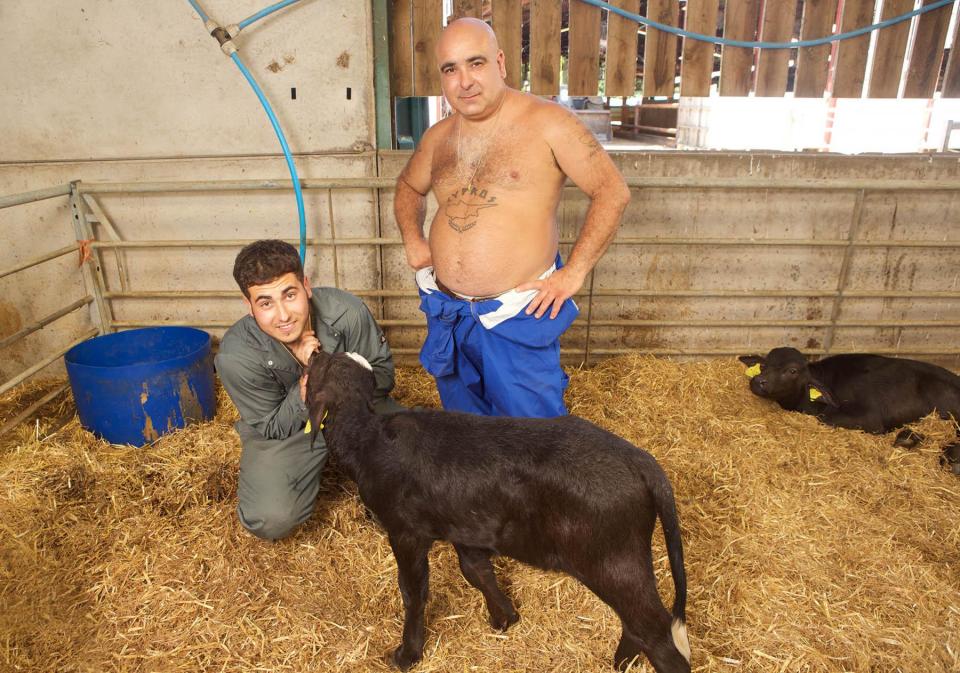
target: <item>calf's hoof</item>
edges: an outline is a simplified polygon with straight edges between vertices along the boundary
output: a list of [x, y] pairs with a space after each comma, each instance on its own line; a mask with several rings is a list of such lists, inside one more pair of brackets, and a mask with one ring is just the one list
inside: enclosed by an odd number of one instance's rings
[[519, 615], [516, 611], [512, 610], [510, 612], [502, 615], [490, 615], [489, 623], [494, 630], [501, 632], [505, 631], [520, 619]]
[[949, 469], [954, 474], [960, 476], [960, 443], [955, 443], [944, 447], [942, 455], [940, 457], [940, 465]]
[[915, 448], [923, 439], [923, 435], [917, 433], [912, 430], [905, 428], [900, 431], [896, 437], [894, 442], [894, 446], [910, 449]]
[[955, 475], [960, 476], [960, 461], [955, 461], [951, 460], [947, 455], [941, 455], [939, 461], [941, 466], [948, 469]]
[[389, 663], [403, 671], [406, 671], [419, 662], [422, 656], [420, 652], [415, 652], [407, 651], [402, 644], [392, 654], [389, 659]]

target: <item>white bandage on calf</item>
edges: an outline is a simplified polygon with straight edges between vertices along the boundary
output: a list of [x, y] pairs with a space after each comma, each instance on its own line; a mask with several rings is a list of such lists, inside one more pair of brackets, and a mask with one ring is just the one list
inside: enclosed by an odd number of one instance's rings
[[357, 353], [353, 352], [346, 352], [345, 355], [364, 367], [368, 370], [372, 372], [372, 367], [368, 361], [362, 356]]

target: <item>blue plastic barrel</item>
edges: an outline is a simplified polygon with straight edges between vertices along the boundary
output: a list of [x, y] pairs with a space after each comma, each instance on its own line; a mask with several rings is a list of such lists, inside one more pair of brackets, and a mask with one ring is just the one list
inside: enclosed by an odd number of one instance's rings
[[209, 335], [201, 330], [184, 327], [150, 327], [99, 336], [72, 347], [65, 355], [66, 367], [81, 424], [96, 435], [112, 443], [140, 446], [154, 441], [163, 434], [197, 421], [211, 419], [215, 413], [214, 372]]

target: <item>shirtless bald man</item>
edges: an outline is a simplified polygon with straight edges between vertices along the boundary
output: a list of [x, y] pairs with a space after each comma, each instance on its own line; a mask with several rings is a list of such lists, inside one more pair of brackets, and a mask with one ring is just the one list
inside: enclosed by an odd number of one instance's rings
[[[435, 50], [444, 96], [457, 113], [430, 127], [396, 182], [395, 213], [409, 265], [416, 269], [422, 309], [428, 318], [428, 333], [419, 359], [435, 378], [444, 408], [488, 415], [551, 417], [567, 413], [562, 398], [568, 380], [559, 363], [559, 338], [579, 313], [572, 299], [613, 238], [631, 194], [624, 180], [593, 134], [565, 107], [507, 87], [504, 55], [491, 28], [479, 19], [465, 18], [452, 22], [443, 30]], [[583, 228], [565, 266], [558, 255], [557, 208], [567, 176], [591, 199]], [[432, 190], [439, 206], [426, 240], [423, 229], [427, 193]]]

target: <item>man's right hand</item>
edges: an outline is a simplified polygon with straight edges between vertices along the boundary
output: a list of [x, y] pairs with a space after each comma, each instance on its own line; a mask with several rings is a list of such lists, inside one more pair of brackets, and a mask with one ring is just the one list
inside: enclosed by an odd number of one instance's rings
[[316, 351], [321, 349], [320, 343], [312, 329], [304, 332], [298, 341], [290, 346], [290, 349], [296, 359], [306, 368], [311, 355]]
[[406, 243], [404, 247], [408, 264], [415, 270], [417, 270], [432, 265], [432, 257], [429, 244], [424, 238]]
[[301, 400], [306, 404], [307, 400], [307, 387], [308, 373], [306, 370], [301, 376], [299, 380], [299, 387]]

